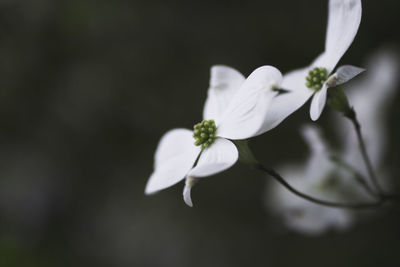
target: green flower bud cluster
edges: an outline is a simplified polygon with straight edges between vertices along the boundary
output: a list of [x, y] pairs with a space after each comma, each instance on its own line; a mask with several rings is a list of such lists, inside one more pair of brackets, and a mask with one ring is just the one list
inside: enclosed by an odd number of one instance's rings
[[216, 137], [216, 131], [217, 129], [214, 120], [203, 120], [202, 122], [195, 125], [194, 128], [193, 136], [195, 140], [196, 140], [194, 144], [197, 146], [201, 146], [202, 149], [209, 147], [214, 141]]
[[328, 72], [326, 68], [322, 68], [316, 67], [314, 69], [310, 70], [307, 77], [306, 76], [306, 81], [305, 85], [309, 88], [316, 91], [320, 90], [323, 86], [324, 82], [328, 79]]

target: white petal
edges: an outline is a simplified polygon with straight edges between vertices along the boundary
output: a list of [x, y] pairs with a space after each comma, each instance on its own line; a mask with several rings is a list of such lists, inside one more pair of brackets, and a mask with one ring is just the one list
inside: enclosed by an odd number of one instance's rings
[[185, 181], [185, 186], [183, 191], [183, 195], [184, 201], [188, 206], [193, 207], [193, 203], [191, 197], [191, 188], [197, 183], [198, 179], [191, 177], [187, 177]]
[[261, 133], [258, 132], [262, 126], [271, 100], [277, 93], [271, 89], [275, 86], [279, 86], [282, 80], [282, 76], [278, 69], [271, 66], [264, 66], [257, 69], [248, 77], [230, 103], [219, 125], [217, 134], [219, 136], [231, 139], [246, 139]]
[[326, 84], [324, 84], [324, 86], [316, 93], [315, 93], [311, 103], [310, 114], [312, 120], [315, 121], [319, 118], [325, 106], [326, 102], [327, 94], [327, 90], [328, 88]]
[[304, 171], [305, 171], [304, 175], [305, 181], [313, 183], [313, 182], [318, 181], [326, 176], [335, 167], [329, 157], [329, 151], [328, 146], [324, 139], [322, 135], [321, 129], [314, 124], [306, 124], [301, 130], [302, 135], [308, 146], [311, 151], [311, 154], [308, 159], [306, 164], [303, 165]]
[[290, 90], [290, 92], [279, 95], [273, 98], [271, 102], [266, 116], [262, 127], [261, 128], [260, 133], [267, 131], [274, 128], [278, 125], [286, 118], [302, 106], [311, 96], [314, 92], [305, 86], [306, 78], [309, 68], [303, 68], [305, 69], [296, 70], [288, 73], [284, 75], [281, 87], [286, 90]]
[[307, 68], [303, 68], [291, 71], [287, 73], [283, 76], [283, 78], [281, 86], [284, 90], [285, 89], [292, 91], [296, 93], [299, 91], [305, 94], [305, 91], [310, 92], [308, 91], [314, 92], [305, 86], [306, 82], [306, 77], [308, 76], [308, 72], [313, 68], [311, 67], [305, 67]]
[[365, 71], [365, 69], [349, 65], [345, 65], [338, 68], [335, 74], [334, 73], [332, 79], [332, 84], [329, 82], [330, 78], [328, 81], [329, 86], [332, 87], [340, 85], [352, 79], [356, 76]]
[[308, 76], [308, 71], [311, 70], [316, 67], [323, 67], [327, 68], [328, 72], [329, 73], [333, 70], [328, 69], [327, 66], [329, 64], [329, 60], [326, 52], [324, 52], [318, 56], [312, 63], [308, 68], [307, 70], [307, 74]]
[[327, 32], [325, 47], [325, 51], [328, 59], [326, 67], [329, 71], [332, 71], [338, 62], [347, 50], [353, 41], [358, 30], [361, 19], [362, 8], [361, 4], [361, 0], [330, 0], [329, 5], [329, 10]]
[[208, 148], [203, 151], [196, 166], [188, 173], [188, 176], [199, 177], [203, 177], [212, 175], [225, 170], [234, 165], [238, 158], [238, 151], [235, 145], [230, 141], [223, 138], [217, 138], [213, 144]]
[[[388, 115], [396, 99], [396, 94], [398, 91], [400, 64], [399, 56], [396, 50], [388, 50], [385, 48], [374, 53], [369, 58], [367, 64], [368, 73], [345, 87], [349, 101], [356, 111], [358, 119], [362, 127], [363, 136], [368, 154], [372, 163], [376, 169], [384, 168], [384, 156], [387, 151], [389, 143], [388, 137]], [[358, 140], [350, 122], [338, 116], [335, 122], [338, 126], [336, 128], [344, 142], [344, 160], [352, 165], [361, 173], [365, 173], [365, 167], [360, 154]]]
[[216, 65], [211, 68], [210, 86], [208, 90], [208, 96], [205, 103], [203, 114], [204, 119], [208, 120], [213, 119], [218, 123], [220, 118], [235, 94], [245, 80], [245, 77], [241, 73], [234, 69], [227, 66]]
[[188, 206], [193, 207], [193, 204], [191, 198], [191, 186], [189, 186], [185, 184], [184, 190], [183, 191], [183, 195], [184, 201]]
[[166, 133], [161, 139], [157, 148], [155, 155], [154, 171], [151, 176], [146, 186], [145, 193], [150, 194], [174, 185], [183, 179], [191, 168], [192, 168], [195, 161], [200, 152], [200, 149], [194, 145], [194, 140], [192, 136], [192, 131], [184, 129], [175, 129]]
[[301, 133], [308, 146], [314, 155], [315, 154], [320, 155], [326, 152], [327, 150], [327, 146], [325, 142], [322, 137], [321, 129], [311, 124], [305, 124], [301, 129]]

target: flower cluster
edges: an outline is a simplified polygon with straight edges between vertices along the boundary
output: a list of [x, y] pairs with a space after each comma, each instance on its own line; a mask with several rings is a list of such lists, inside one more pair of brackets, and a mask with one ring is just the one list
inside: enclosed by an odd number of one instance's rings
[[[341, 142], [344, 146], [333, 150], [322, 137], [322, 130], [316, 126], [308, 125], [302, 129], [302, 134], [311, 152], [309, 157], [305, 164], [297, 164], [293, 163], [284, 165], [279, 168], [281, 174], [288, 178], [293, 185], [311, 195], [334, 201], [370, 200], [371, 196], [364, 190], [358, 186], [355, 174], [367, 176], [362, 157], [358, 149], [359, 144], [356, 136], [351, 130], [353, 125], [335, 114], [333, 121], [336, 125], [335, 129]], [[397, 88], [398, 80], [397, 74], [400, 68], [396, 54], [392, 51], [385, 49], [373, 55], [367, 64], [369, 71], [368, 76], [346, 88], [350, 99], [354, 106], [359, 112], [359, 119], [363, 126], [365, 125], [363, 133], [366, 141], [366, 148], [371, 158], [372, 163], [380, 176], [385, 176], [383, 159], [386, 149], [387, 112]], [[317, 235], [331, 229], [344, 230], [350, 227], [355, 221], [355, 214], [348, 210], [328, 208], [306, 201], [288, 192], [278, 184], [271, 181], [268, 185], [265, 196], [265, 204], [268, 209], [282, 218], [285, 225], [291, 229], [298, 232], [311, 235]], [[346, 169], [341, 168], [334, 158], [339, 158], [348, 165]]]
[[[361, 19], [361, 0], [329, 0], [329, 11], [325, 47], [324, 51], [310, 64], [306, 67], [289, 72], [284, 75], [275, 67], [266, 65], [255, 69], [247, 78], [238, 71], [228, 66], [212, 66], [211, 71], [210, 83], [204, 109], [202, 121], [194, 126], [193, 130], [183, 129], [174, 129], [167, 132], [161, 139], [156, 150], [154, 162], [154, 169], [146, 186], [145, 193], [152, 194], [186, 179], [183, 195], [185, 203], [192, 207], [191, 189], [200, 179], [223, 171], [235, 164], [238, 159], [250, 164], [254, 167], [259, 166], [247, 147], [247, 143], [243, 141], [264, 133], [278, 126], [281, 122], [307, 102], [311, 97], [310, 118], [315, 121], [319, 118], [329, 98], [333, 107], [349, 116], [352, 111], [344, 94], [333, 94], [332, 90], [345, 83], [364, 71], [364, 69], [348, 65], [339, 67], [335, 70], [337, 64], [353, 42], [359, 27]], [[326, 160], [318, 165], [327, 166], [324, 180], [319, 182], [318, 188], [327, 188], [326, 184], [341, 184], [336, 180], [338, 175], [330, 164], [325, 164]], [[312, 139], [311, 147], [315, 147], [314, 141], [319, 147], [314, 149], [313, 157], [320, 161], [324, 159], [320, 153], [323, 146], [317, 137]], [[343, 213], [339, 217], [341, 222], [348, 221], [348, 216]], [[315, 136], [314, 130], [308, 129], [305, 136]], [[306, 187], [298, 185], [308, 191]]]

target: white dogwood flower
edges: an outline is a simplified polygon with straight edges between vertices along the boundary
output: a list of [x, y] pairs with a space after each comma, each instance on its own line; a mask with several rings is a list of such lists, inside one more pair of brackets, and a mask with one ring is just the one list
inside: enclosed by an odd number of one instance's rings
[[[312, 126], [307, 126], [302, 129], [303, 136], [311, 151], [311, 155], [305, 164], [289, 164], [281, 168], [280, 172], [285, 179], [298, 190], [314, 197], [335, 202], [341, 202], [358, 197], [358, 193], [356, 189], [358, 185], [349, 177], [348, 173], [338, 170], [337, 166], [330, 160], [329, 150], [323, 139], [321, 138], [319, 129]], [[297, 196], [290, 192], [272, 179], [266, 194], [266, 204], [269, 209], [282, 218], [285, 225], [289, 228], [295, 231], [306, 234], [315, 235], [320, 234], [330, 229], [343, 230], [348, 228], [353, 223], [353, 214], [348, 210], [328, 207], [313, 203]]]
[[[368, 154], [375, 170], [380, 171], [384, 164], [384, 157], [386, 153], [388, 142], [388, 121], [389, 109], [393, 104], [398, 87], [399, 81], [398, 73], [400, 68], [400, 60], [398, 51], [390, 49], [381, 49], [373, 54], [368, 60], [366, 65], [369, 69], [368, 74], [361, 79], [350, 85], [345, 88], [348, 93], [349, 100], [357, 113], [357, 117], [362, 127], [362, 132]], [[368, 176], [365, 164], [360, 153], [358, 140], [352, 124], [349, 120], [344, 120], [342, 116], [335, 114], [335, 127], [343, 140], [343, 159], [364, 176]]]
[[[382, 49], [369, 58], [367, 65], [369, 70], [368, 75], [347, 87], [348, 96], [357, 113], [357, 117], [361, 124], [367, 152], [382, 184], [387, 186], [390, 182], [385, 180], [387, 173], [385, 166], [384, 158], [388, 142], [388, 124], [387, 117], [389, 109], [395, 98], [397, 91], [399, 79], [397, 74], [400, 68], [398, 51]], [[321, 140], [317, 127], [306, 127], [303, 131], [303, 135], [312, 151], [306, 165], [289, 164], [283, 167], [281, 173], [294, 187], [300, 191], [319, 198], [339, 202], [350, 202], [355, 200], [372, 201], [373, 199], [364, 188], [359, 185], [354, 178], [354, 174], [346, 170], [340, 170], [338, 165], [330, 160], [328, 146]], [[330, 208], [316, 204], [300, 198], [288, 191], [279, 184], [271, 182], [266, 195], [266, 204], [273, 212], [282, 217], [285, 225], [295, 231], [307, 234], [320, 234], [330, 229], [344, 230], [348, 228], [356, 218], [354, 213], [347, 210]], [[342, 145], [334, 154], [363, 177], [369, 177], [359, 147], [359, 143], [351, 122], [334, 112], [334, 120], [335, 129], [339, 134]]]
[[278, 124], [299, 108], [313, 95], [313, 98], [311, 103], [310, 114], [312, 120], [317, 120], [322, 112], [326, 102], [328, 88], [343, 84], [365, 70], [349, 65], [340, 67], [332, 74], [337, 64], [352, 43], [358, 30], [361, 18], [362, 7], [361, 6], [361, 0], [330, 0], [325, 48], [325, 51], [308, 67], [292, 71], [284, 75], [282, 87], [290, 92], [282, 95], [274, 100], [271, 107], [272, 112], [265, 123], [271, 125]]
[[266, 131], [262, 128], [271, 100], [278, 93], [272, 89], [279, 88], [283, 76], [277, 69], [271, 66], [264, 66], [257, 69], [246, 79], [241, 73], [229, 67], [223, 66], [214, 66], [211, 70], [210, 86], [207, 99], [205, 104], [202, 122], [195, 125], [193, 131], [185, 129], [172, 129], [161, 138], [155, 154], [154, 170], [146, 186], [145, 193], [151, 194], [171, 186], [188, 176], [184, 191], [184, 201], [191, 207], [190, 189], [198, 178], [209, 176], [225, 170], [235, 164], [238, 158], [238, 150], [231, 140], [237, 140], [250, 138]]

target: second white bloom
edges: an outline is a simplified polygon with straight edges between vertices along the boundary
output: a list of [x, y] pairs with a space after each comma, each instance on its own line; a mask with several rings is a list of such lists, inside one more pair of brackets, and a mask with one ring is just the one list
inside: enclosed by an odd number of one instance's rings
[[278, 124], [283, 120], [302, 106], [312, 96], [310, 116], [313, 121], [317, 120], [320, 116], [326, 103], [328, 88], [337, 86], [346, 82], [364, 71], [364, 69], [348, 65], [340, 67], [333, 73], [336, 66], [353, 41], [360, 25], [362, 9], [361, 4], [361, 0], [329, 0], [329, 8], [328, 21], [325, 45], [325, 51], [318, 57], [307, 67], [292, 71], [284, 75], [282, 87], [290, 92], [279, 97], [272, 103], [272, 110], [274, 110], [274, 115], [270, 116], [267, 123], [272, 124]]

